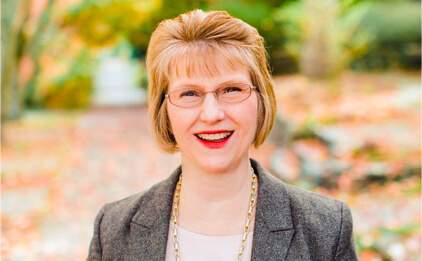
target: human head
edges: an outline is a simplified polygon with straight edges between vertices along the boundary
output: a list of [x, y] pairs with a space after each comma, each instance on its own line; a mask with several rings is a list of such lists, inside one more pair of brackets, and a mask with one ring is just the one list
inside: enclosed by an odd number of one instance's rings
[[177, 144], [171, 130], [171, 126], [168, 116], [165, 95], [168, 89], [169, 79], [172, 73], [177, 73], [177, 69], [182, 61], [188, 74], [201, 70], [212, 75], [220, 72], [213, 61], [213, 57], [217, 55], [224, 57], [231, 68], [235, 68], [238, 64], [246, 66], [249, 70], [252, 82], [257, 89], [258, 99], [258, 114], [256, 135], [253, 143], [256, 148], [262, 144], [270, 132], [275, 118], [276, 105], [271, 77], [268, 66], [267, 58], [262, 38], [256, 29], [239, 19], [233, 17], [224, 11], [215, 11], [205, 12], [201, 10], [195, 10], [171, 19], [165, 20], [160, 23], [152, 35], [147, 52], [147, 67], [149, 79], [149, 110], [152, 133], [159, 146], [166, 151], [172, 153], [178, 150]]

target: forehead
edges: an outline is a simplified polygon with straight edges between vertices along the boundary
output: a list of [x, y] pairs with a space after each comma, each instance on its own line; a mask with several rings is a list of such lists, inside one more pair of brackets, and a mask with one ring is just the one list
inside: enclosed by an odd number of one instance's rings
[[250, 74], [248, 68], [245, 66], [240, 64], [236, 64], [232, 67], [222, 59], [214, 58], [207, 61], [204, 67], [194, 68], [189, 75], [186, 64], [181, 63], [179, 66], [178, 74], [176, 74], [176, 69], [174, 69], [174, 75], [169, 78], [167, 91], [171, 91], [178, 88], [190, 86], [208, 90], [212, 90], [222, 85], [227, 83], [240, 82], [252, 84]]
[[211, 77], [218, 76], [226, 72], [235, 72], [248, 70], [249, 67], [245, 59], [242, 59], [241, 54], [235, 50], [229, 50], [233, 48], [219, 48], [217, 49], [210, 46], [193, 45], [195, 46], [188, 46], [181, 55], [175, 56], [170, 63], [168, 75], [169, 80], [183, 77], [187, 78], [200, 77]]
[[169, 79], [170, 83], [176, 79], [199, 79], [222, 78], [236, 78], [237, 75], [242, 75], [246, 74], [249, 75], [249, 70], [245, 65], [238, 63], [231, 63], [221, 57], [215, 57], [207, 59], [199, 59], [190, 63], [183, 59], [174, 69], [171, 73]]

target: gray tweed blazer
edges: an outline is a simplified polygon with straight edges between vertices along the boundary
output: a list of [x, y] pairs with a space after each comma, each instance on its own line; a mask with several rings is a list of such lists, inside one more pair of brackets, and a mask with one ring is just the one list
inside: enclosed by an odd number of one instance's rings
[[[253, 240], [252, 260], [256, 261], [285, 260], [292, 261], [321, 260], [357, 260], [354, 244], [351, 212], [345, 203], [335, 200], [288, 185], [271, 176], [257, 161], [251, 160], [252, 166], [257, 174], [259, 185]], [[167, 242], [169, 222], [172, 208], [173, 193], [181, 171], [180, 166], [169, 178], [157, 184], [145, 192], [127, 198], [104, 206], [100, 211], [95, 221], [94, 233], [91, 243], [87, 260], [164, 260]]]

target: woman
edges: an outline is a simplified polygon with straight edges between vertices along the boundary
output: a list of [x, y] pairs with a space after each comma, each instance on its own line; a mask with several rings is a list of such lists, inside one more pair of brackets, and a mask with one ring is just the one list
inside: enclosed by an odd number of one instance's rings
[[206, 12], [195, 10], [171, 20], [164, 20], [152, 35], [147, 54], [147, 65], [150, 82], [149, 89], [150, 117], [154, 136], [161, 148], [170, 153], [181, 151], [181, 166], [167, 179], [145, 192], [102, 207], [96, 219], [88, 260], [319, 260], [356, 260], [353, 239], [351, 214], [347, 204], [287, 185], [271, 176], [259, 163], [249, 158], [249, 150], [252, 144], [259, 146], [269, 134], [275, 116], [276, 106], [272, 84], [262, 40], [256, 29], [224, 12]]

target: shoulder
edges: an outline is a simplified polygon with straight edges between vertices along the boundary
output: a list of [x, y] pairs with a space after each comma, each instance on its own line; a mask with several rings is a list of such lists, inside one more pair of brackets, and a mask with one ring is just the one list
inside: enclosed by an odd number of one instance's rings
[[105, 204], [101, 209], [97, 215], [95, 222], [95, 226], [98, 232], [98, 235], [101, 240], [102, 244], [105, 245], [109, 242], [113, 242], [123, 234], [126, 234], [129, 226], [133, 218], [141, 207], [142, 203], [147, 192], [141, 192], [123, 199], [113, 202]]
[[295, 210], [308, 214], [325, 216], [330, 215], [338, 215], [341, 210], [346, 204], [342, 201], [330, 198], [326, 196], [305, 190], [291, 185], [280, 182], [282, 187], [286, 192], [289, 197], [291, 203], [291, 207]]
[[287, 184], [271, 175], [265, 168], [255, 160], [251, 160], [252, 165], [259, 175], [259, 181], [264, 188], [259, 190], [263, 192], [271, 197], [268, 203], [275, 204], [289, 201], [289, 207], [293, 210], [311, 215], [318, 215], [323, 216], [332, 215], [336, 216], [341, 210], [343, 208], [347, 206], [344, 202], [334, 199], [312, 192]]
[[323, 227], [336, 224], [340, 224], [340, 222], [344, 216], [345, 212], [350, 212], [348, 205], [344, 202], [336, 199], [330, 198], [326, 196], [299, 188], [285, 183], [281, 181], [278, 181], [278, 188], [279, 192], [285, 194], [290, 203], [292, 217], [297, 218], [295, 220], [310, 223]]
[[260, 164], [255, 161], [251, 161], [254, 168], [259, 176], [258, 190], [257, 213], [256, 225], [263, 229], [264, 225], [271, 231], [295, 231], [290, 245], [295, 247], [289, 255], [303, 257], [304, 254], [309, 254], [310, 260], [322, 260], [329, 256], [333, 256], [334, 260], [357, 260], [354, 246], [352, 216], [349, 208], [347, 204], [341, 201], [298, 188], [284, 183], [267, 172]]
[[163, 182], [159, 182], [161, 183], [156, 184], [150, 188], [144, 191], [140, 192], [119, 200], [105, 204], [103, 208], [105, 212], [112, 214], [118, 215], [123, 215], [124, 213], [131, 212], [138, 209], [140, 205], [144, 202], [146, 198], [154, 197], [156, 191], [158, 186]]
[[305, 230], [318, 235], [326, 235], [335, 238], [337, 237], [340, 230], [345, 229], [352, 230], [352, 216], [348, 205], [344, 202], [311, 192], [290, 185], [284, 184], [284, 188], [289, 196], [291, 209], [292, 220], [296, 228]]
[[295, 229], [299, 233], [302, 240], [306, 242], [306, 238], [312, 242], [314, 249], [319, 249], [320, 253], [333, 253], [334, 260], [357, 260], [356, 252], [354, 242], [352, 215], [348, 205], [344, 202], [326, 197], [321, 195], [288, 185], [283, 185], [289, 196], [291, 205], [292, 218]]
[[157, 216], [161, 216], [163, 211], [166, 211], [171, 208], [172, 200], [172, 192], [177, 181], [180, 172], [178, 168], [169, 178], [156, 184], [147, 190], [143, 192], [130, 196], [121, 200], [104, 205], [97, 216], [97, 223], [105, 230], [114, 232], [124, 230], [128, 227], [131, 222], [137, 223], [148, 227], [157, 221]]
[[123, 199], [113, 202], [105, 204], [100, 211], [103, 220], [102, 223], [108, 220], [113, 221], [114, 225], [119, 220], [126, 220], [131, 218], [140, 206], [146, 192], [141, 192]]
[[140, 211], [153, 208], [157, 205], [169, 204], [163, 200], [167, 198], [162, 195], [168, 192], [167, 186], [168, 180], [164, 180], [156, 184], [147, 190], [130, 196], [126, 198], [113, 202], [105, 204], [99, 213], [103, 215], [102, 220], [102, 224], [106, 223], [107, 226], [115, 226], [119, 224], [127, 224], [131, 222], [138, 215]]
[[261, 197], [261, 206], [260, 210], [265, 213], [270, 213], [268, 220], [280, 218], [277, 212], [282, 212], [281, 218], [287, 221], [285, 223], [297, 228], [303, 228], [307, 230], [324, 231], [324, 230], [333, 231], [339, 231], [344, 221], [351, 222], [351, 216], [349, 208], [346, 203], [312, 192], [284, 183], [267, 172], [256, 160], [253, 164], [259, 175], [259, 179], [261, 188], [259, 189], [258, 202]]
[[[279, 181], [274, 183], [275, 191], [284, 197], [283, 202], [279, 200], [278, 204], [283, 205], [289, 205], [283, 213], [289, 217], [282, 217], [288, 220], [289, 228], [295, 230], [295, 235], [292, 244], [296, 246], [300, 249], [306, 245], [312, 260], [321, 258], [332, 255], [335, 260], [357, 260], [354, 243], [352, 215], [348, 205], [344, 202], [298, 188]], [[301, 256], [303, 252], [296, 252], [292, 250], [291, 256]]]

